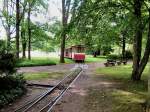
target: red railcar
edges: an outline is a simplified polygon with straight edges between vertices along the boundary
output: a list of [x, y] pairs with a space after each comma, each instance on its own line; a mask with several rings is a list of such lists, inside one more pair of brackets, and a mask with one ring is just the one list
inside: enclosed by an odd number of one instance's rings
[[72, 59], [76, 61], [84, 61], [85, 59], [85, 52], [84, 54], [85, 49], [84, 45], [76, 45], [74, 46], [69, 47], [71, 48], [67, 48], [66, 47], [65, 52], [64, 54], [66, 58], [68, 58]]

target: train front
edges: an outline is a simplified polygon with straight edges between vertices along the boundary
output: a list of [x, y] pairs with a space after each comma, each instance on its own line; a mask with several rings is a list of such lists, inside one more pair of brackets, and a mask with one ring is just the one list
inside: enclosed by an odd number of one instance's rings
[[77, 62], [84, 62], [86, 57], [85, 56], [85, 52], [84, 54], [85, 50], [85, 47], [82, 45], [75, 45], [77, 46], [72, 46], [72, 59]]

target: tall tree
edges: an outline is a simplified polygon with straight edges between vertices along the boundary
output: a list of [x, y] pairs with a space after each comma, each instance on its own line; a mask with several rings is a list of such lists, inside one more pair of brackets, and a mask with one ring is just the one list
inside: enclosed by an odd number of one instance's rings
[[145, 24], [143, 24], [142, 17], [142, 6], [144, 2], [144, 0], [134, 0], [134, 9], [135, 25], [135, 31], [134, 40], [133, 47], [134, 51], [133, 62], [133, 66], [132, 77], [130, 77], [134, 80], [141, 80], [141, 76], [148, 61], [150, 53], [150, 45], [149, 47], [150, 43], [150, 8], [146, 7], [148, 8], [149, 16], [148, 20], [149, 24], [148, 33], [147, 43], [145, 49], [143, 58], [141, 55], [142, 53], [142, 43], [143, 35], [142, 35], [144, 30], [143, 30], [145, 26]]
[[62, 23], [63, 27], [61, 35], [61, 50], [60, 59], [60, 63], [64, 63], [65, 62], [64, 57], [65, 44], [67, 33], [67, 27], [69, 14], [70, 10], [71, 0], [62, 0]]
[[28, 19], [27, 17], [28, 23], [28, 58], [30, 61], [31, 57], [31, 32], [32, 34], [31, 29], [31, 12], [37, 8], [37, 7], [40, 8], [37, 6], [41, 6], [45, 9], [47, 9], [47, 4], [44, 2], [48, 0], [43, 1], [45, 0], [29, 0], [28, 3]]
[[22, 49], [22, 58], [26, 58], [26, 54], [27, 40], [28, 40], [26, 35], [27, 33], [27, 22], [25, 20], [25, 16], [23, 16], [21, 24], [21, 35]]
[[20, 0], [16, 0], [16, 58], [19, 58], [19, 39], [20, 25]]
[[14, 30], [14, 22], [13, 22], [15, 18], [14, 15], [14, 7], [15, 3], [14, 5], [13, 1], [8, 0], [4, 0], [3, 3], [3, 8], [1, 13], [2, 13], [1, 17], [0, 17], [2, 21], [2, 24], [6, 32], [7, 38], [7, 50], [10, 50], [10, 46], [11, 42], [10, 43], [11, 39], [11, 36], [14, 32], [15, 28]]
[[16, 58], [19, 59], [19, 55], [20, 47], [19, 49], [20, 45], [19, 47], [20, 43], [20, 24], [23, 17], [25, 13], [26, 9], [27, 2], [28, 1], [24, 0], [22, 4], [23, 4], [22, 8], [22, 12], [20, 11], [21, 9], [21, 4], [20, 6], [21, 1], [20, 0], [16, 0], [16, 38], [15, 36], [16, 40]]
[[[124, 56], [125, 46], [126, 40], [128, 36], [126, 36], [127, 32], [129, 33], [129, 37], [131, 38], [133, 46], [133, 69], [131, 77], [134, 80], [140, 80], [143, 72], [148, 61], [150, 53], [150, 46], [149, 36], [150, 34], [148, 34], [146, 41], [147, 42], [146, 47], [141, 45], [144, 38], [143, 34], [147, 32], [149, 33], [149, 29], [147, 28], [148, 24], [147, 24], [149, 20], [148, 15], [150, 8], [149, 6], [150, 2], [150, 1], [146, 0], [116, 0], [118, 1], [112, 0], [113, 1], [108, 0], [104, 0], [98, 1], [100, 0], [96, 0], [90, 1], [92, 0], [86, 0], [84, 3], [79, 9], [78, 17], [80, 18], [80, 20], [78, 19], [78, 24], [82, 24], [82, 27], [83, 26], [87, 26], [84, 23], [84, 21], [88, 21], [88, 24], [91, 24], [91, 21], [94, 21], [97, 25], [96, 27], [92, 27], [92, 29], [97, 29], [93, 32], [95, 32], [95, 34], [99, 34], [95, 31], [99, 31], [102, 29], [106, 26], [102, 27], [103, 24], [111, 23], [115, 23], [118, 28], [121, 29], [119, 34], [121, 34], [123, 39], [122, 40], [122, 53]], [[114, 15], [120, 19], [118, 20], [125, 21], [127, 22], [124, 22], [123, 27], [121, 27], [117, 24], [123, 23], [115, 19], [111, 19]], [[104, 16], [106, 21], [103, 22], [104, 23], [99, 24], [101, 20], [102, 22], [103, 18]], [[111, 34], [114, 34], [107, 31], [107, 36], [109, 33], [113, 36], [109, 36], [111, 38], [114, 36]], [[106, 34], [101, 32], [101, 36], [105, 35]], [[145, 48], [145, 51], [142, 51], [142, 47]], [[108, 24], [107, 28], [109, 29], [110, 26]], [[144, 52], [144, 54], [142, 57], [142, 52]], [[114, 30], [116, 32], [114, 28], [116, 27], [112, 27]], [[121, 43], [118, 40], [119, 44]], [[129, 20], [129, 22], [127, 21], [125, 20]], [[84, 14], [81, 13], [84, 12]], [[124, 17], [123, 18], [123, 19], [120, 18]], [[109, 18], [108, 21], [107, 19], [108, 18]], [[112, 41], [114, 41], [113, 38]], [[127, 25], [124, 24], [129, 24]], [[82, 28], [83, 31], [83, 27]]]
[[31, 57], [31, 26], [30, 25], [31, 21], [30, 17], [31, 19], [31, 7], [32, 5], [29, 1], [28, 3], [28, 58], [30, 61]]

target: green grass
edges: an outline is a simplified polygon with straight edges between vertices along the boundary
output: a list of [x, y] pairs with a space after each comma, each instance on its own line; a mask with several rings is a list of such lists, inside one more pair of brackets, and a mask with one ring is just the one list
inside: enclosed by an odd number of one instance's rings
[[[126, 80], [130, 79], [132, 70], [132, 66], [133, 65], [129, 64], [124, 66], [122, 65], [123, 66], [108, 67], [101, 68], [97, 69], [97, 71], [95, 72], [109, 76], [109, 78], [118, 79], [122, 80]], [[144, 80], [146, 80], [148, 76], [149, 69], [147, 66], [143, 73], [142, 78]]]
[[119, 83], [120, 85], [121, 86], [117, 89], [107, 94], [109, 96], [113, 103], [112, 106], [113, 109], [112, 112], [142, 112], [141, 109], [141, 103], [142, 103], [146, 100], [148, 88], [147, 88], [148, 83], [147, 83], [149, 72], [149, 67], [146, 67], [146, 68], [142, 76], [142, 81], [136, 82], [130, 80], [132, 70], [132, 66], [130, 65], [125, 65], [127, 66], [122, 66], [108, 67], [100, 68], [96, 70], [97, 77], [101, 76], [101, 75], [108, 80]]
[[87, 63], [94, 62], [102, 62], [106, 61], [106, 56], [100, 56], [94, 57], [91, 55], [86, 55], [85, 63], [86, 61]]
[[[75, 62], [71, 59], [65, 58], [65, 64], [68, 64], [73, 63]], [[59, 57], [53, 57], [52, 59], [54, 60], [56, 64], [60, 64], [60, 63], [59, 59], [60, 61]]]
[[142, 77], [142, 81], [136, 82], [131, 81], [130, 78], [131, 80], [132, 65], [127, 65], [125, 66], [121, 65], [123, 66], [110, 67], [106, 67], [97, 69], [96, 73], [98, 74], [96, 75], [100, 75], [100, 74], [105, 76], [106, 77], [108, 78], [106, 79], [118, 81], [124, 84], [125, 84], [125, 89], [129, 90], [127, 91], [138, 92], [147, 92], [147, 82], [149, 73], [149, 69], [147, 66], [143, 73]]
[[56, 63], [54, 59], [46, 58], [34, 58], [30, 60], [26, 59], [21, 59], [17, 62], [16, 66], [18, 67], [22, 67], [33, 66], [41, 66], [52, 65], [56, 65]]
[[[31, 60], [25, 59], [21, 59], [17, 62], [16, 66], [19, 67], [25, 67], [40, 66], [46, 66], [60, 64], [59, 59], [59, 57], [52, 57], [48, 58], [44, 57], [46, 58], [40, 57], [36, 58], [32, 58]], [[106, 57], [102, 56], [99, 56], [95, 58], [93, 56], [89, 55], [87, 55], [86, 58], [85, 62], [89, 63], [92, 62], [101, 62], [106, 61]], [[69, 59], [65, 58], [65, 62], [66, 64], [75, 63], [72, 59]]]
[[51, 78], [49, 79], [59, 79], [63, 77], [64, 77], [65, 73], [60, 72], [46, 73], [42, 73], [44, 72], [40, 73], [26, 73], [24, 74], [24, 78], [27, 80], [39, 80]]

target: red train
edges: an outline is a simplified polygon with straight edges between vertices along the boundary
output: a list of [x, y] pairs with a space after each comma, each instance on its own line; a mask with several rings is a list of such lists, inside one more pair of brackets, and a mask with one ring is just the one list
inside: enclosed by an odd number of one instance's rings
[[66, 47], [65, 52], [64, 54], [66, 58], [68, 58], [72, 59], [77, 62], [77, 61], [80, 62], [78, 61], [84, 62], [85, 58], [85, 52], [84, 54], [85, 49], [84, 45], [77, 45], [73, 46], [69, 47], [71, 48], [67, 48]]

